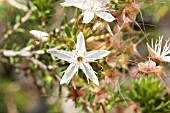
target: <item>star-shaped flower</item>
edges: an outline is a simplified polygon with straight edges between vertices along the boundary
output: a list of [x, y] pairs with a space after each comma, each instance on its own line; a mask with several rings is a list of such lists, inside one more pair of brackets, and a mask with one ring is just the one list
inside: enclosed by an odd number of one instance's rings
[[87, 23], [92, 22], [90, 21], [94, 18], [94, 14], [95, 15], [103, 19], [108, 22], [111, 22], [115, 20], [115, 19], [110, 13], [109, 14], [106, 6], [109, 2], [110, 4], [110, 0], [64, 0], [66, 1], [60, 4], [63, 6], [72, 6], [76, 7], [85, 11], [84, 13], [83, 22], [83, 23]]
[[149, 53], [151, 56], [153, 60], [161, 62], [163, 61], [166, 62], [170, 62], [170, 56], [166, 56], [169, 54], [170, 54], [170, 45], [169, 40], [170, 39], [166, 40], [165, 46], [164, 44], [163, 49], [162, 46], [163, 36], [158, 38], [160, 39], [158, 40], [156, 40], [155, 45], [152, 39], [151, 47], [147, 42], [147, 46]]
[[53, 54], [52, 55], [57, 57], [59, 57], [58, 58], [66, 61], [70, 63], [71, 63], [65, 71], [65, 72], [60, 82], [60, 84], [63, 84], [70, 81], [71, 79], [78, 70], [79, 68], [84, 72], [89, 84], [89, 79], [93, 81], [95, 84], [99, 86], [99, 82], [94, 70], [93, 69], [89, 63], [89, 62], [93, 62], [98, 59], [101, 59], [109, 54], [110, 52], [106, 50], [94, 50], [87, 52], [86, 50], [84, 36], [82, 32], [80, 32], [77, 37], [77, 39], [76, 50], [72, 51], [72, 52], [61, 50], [51, 49], [46, 52]]

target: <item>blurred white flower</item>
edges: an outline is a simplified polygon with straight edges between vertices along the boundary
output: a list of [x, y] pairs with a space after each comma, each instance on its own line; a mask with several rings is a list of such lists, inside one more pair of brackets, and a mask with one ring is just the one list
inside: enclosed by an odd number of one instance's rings
[[28, 46], [24, 48], [19, 51], [8, 50], [4, 50], [3, 53], [4, 56], [12, 57], [13, 56], [18, 56], [16, 55], [26, 57], [33, 55], [32, 54], [30, 51], [33, 46], [31, 45], [29, 46]]
[[17, 52], [12, 50], [5, 50], [4, 52], [3, 50], [3, 55], [6, 56], [12, 56], [10, 57], [15, 56], [19, 54], [18, 50]]
[[99, 82], [94, 70], [92, 68], [89, 63], [89, 62], [93, 62], [98, 59], [101, 59], [109, 54], [110, 52], [106, 50], [95, 50], [87, 52], [85, 47], [85, 43], [84, 36], [82, 32], [81, 31], [78, 35], [77, 39], [76, 50], [75, 50], [72, 52], [70, 52], [62, 50], [51, 49], [46, 52], [53, 54], [52, 55], [57, 57], [59, 57], [58, 58], [66, 61], [70, 63], [71, 63], [67, 69], [66, 68], [65, 73], [62, 78], [60, 82], [60, 84], [62, 84], [70, 81], [71, 79], [78, 70], [80, 68], [85, 74], [87, 78], [89, 84], [89, 79], [93, 81], [95, 84], [99, 86]]
[[84, 13], [83, 22], [83, 23], [87, 23], [92, 22], [90, 21], [94, 18], [94, 14], [95, 15], [103, 19], [108, 22], [111, 22], [115, 20], [115, 19], [110, 13], [109, 14], [106, 6], [109, 2], [110, 4], [110, 0], [64, 0], [66, 1], [60, 4], [63, 6], [72, 6], [76, 7], [85, 11]]
[[161, 62], [162, 61], [166, 62], [170, 62], [170, 56], [166, 56], [169, 54], [170, 54], [170, 45], [169, 40], [170, 39], [166, 40], [164, 47], [163, 45], [163, 49], [162, 46], [163, 36], [158, 38], [160, 39], [158, 40], [156, 40], [155, 45], [152, 39], [151, 47], [147, 42], [147, 46], [150, 56], [151, 54], [151, 57], [153, 60]]
[[29, 1], [30, 0], [3, 0], [6, 1], [14, 7], [24, 11], [26, 12], [30, 9], [27, 7], [27, 5]]
[[29, 33], [33, 36], [34, 36], [35, 39], [41, 42], [47, 42], [49, 39], [50, 35], [48, 33], [36, 30], [31, 30]]

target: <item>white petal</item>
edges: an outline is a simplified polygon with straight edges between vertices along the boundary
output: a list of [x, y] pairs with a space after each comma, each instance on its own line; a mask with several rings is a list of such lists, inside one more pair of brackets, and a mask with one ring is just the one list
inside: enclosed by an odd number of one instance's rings
[[84, 36], [82, 32], [80, 32], [77, 37], [77, 39], [76, 50], [79, 56], [81, 56], [86, 52], [85, 43]]
[[170, 62], [170, 56], [165, 56], [161, 59], [163, 59], [163, 61], [168, 62]]
[[58, 58], [69, 62], [73, 62], [74, 60], [75, 58], [76, 60], [76, 57], [74, 53], [72, 52], [71, 52], [60, 50], [49, 49], [48, 51], [47, 49], [47, 52], [56, 57], [58, 57]]
[[63, 7], [67, 7], [72, 6], [71, 4], [67, 2], [62, 2], [64, 3], [60, 3]]
[[39, 40], [37, 41], [47, 42], [49, 39], [49, 34], [48, 33], [36, 30], [31, 30], [29, 33], [35, 37], [35, 39]]
[[111, 36], [115, 36], [114, 35], [110, 26], [107, 22], [103, 22], [105, 23], [105, 26], [107, 30], [111, 35]]
[[89, 60], [89, 62], [93, 61], [97, 59], [101, 59], [106, 56], [110, 53], [110, 51], [104, 50], [92, 50], [94, 51], [86, 52], [84, 56], [84, 60], [88, 62]]
[[156, 67], [156, 63], [151, 60], [150, 60], [146, 62], [145, 61], [145, 66], [146, 66], [150, 69], [154, 69]]
[[64, 74], [60, 82], [60, 84], [63, 84], [70, 81], [71, 79], [78, 70], [78, 65], [71, 63], [67, 69], [66, 69]]
[[99, 82], [94, 70], [92, 68], [89, 63], [86, 63], [84, 62], [80, 64], [80, 67], [85, 74], [87, 78], [88, 79], [92, 80], [97, 86], [99, 86]]
[[108, 3], [110, 3], [111, 0], [94, 0], [94, 1], [93, 5], [94, 3], [93, 10], [102, 10], [100, 9], [105, 8]]
[[98, 13], [96, 10], [95, 14], [99, 17], [103, 19], [108, 22], [111, 22], [115, 20], [115, 19], [111, 14], [106, 12], [102, 12], [98, 11]]
[[87, 23], [91, 22], [91, 21], [94, 17], [94, 12], [92, 11], [88, 11], [88, 10], [84, 12], [83, 23]]
[[[24, 11], [27, 12], [29, 10], [27, 6], [26, 7], [26, 3], [28, 3], [28, 1], [24, 0], [26, 1], [22, 0], [24, 1], [11, 0], [8, 0], [8, 3], [14, 7]], [[0, 0], [1, 1], [6, 1], [4, 0]]]
[[19, 51], [30, 51], [33, 47], [33, 45], [31, 45], [26, 47], [25, 47]]
[[150, 47], [148, 43], [147, 44], [148, 51], [152, 58], [156, 58], [157, 57], [157, 53]]
[[87, 10], [89, 6], [87, 2], [85, 1], [87, 0], [65, 0], [65, 2], [61, 3], [61, 5], [66, 7], [71, 6], [72, 6], [85, 10]]

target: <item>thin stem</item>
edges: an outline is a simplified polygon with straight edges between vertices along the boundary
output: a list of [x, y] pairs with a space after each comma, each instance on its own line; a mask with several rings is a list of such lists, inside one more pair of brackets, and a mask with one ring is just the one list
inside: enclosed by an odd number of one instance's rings
[[73, 75], [72, 80], [72, 85], [74, 89], [77, 89], [75, 84], [74, 77]]
[[8, 37], [12, 34], [20, 27], [22, 26], [20, 25], [23, 25], [30, 17], [32, 13], [32, 10], [31, 10], [27, 12], [24, 17], [22, 17], [21, 21], [17, 23], [10, 29], [5, 33], [1, 40], [5, 40], [9, 38]]
[[107, 113], [107, 111], [104, 104], [102, 102], [101, 104], [103, 112], [103, 113]]

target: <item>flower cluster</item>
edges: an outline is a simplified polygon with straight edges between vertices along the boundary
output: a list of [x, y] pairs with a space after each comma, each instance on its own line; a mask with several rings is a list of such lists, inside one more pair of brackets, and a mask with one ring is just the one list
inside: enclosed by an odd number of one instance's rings
[[[108, 56], [106, 60], [107, 63], [110, 67], [115, 68], [119, 65], [121, 67], [126, 70], [128, 70], [128, 64], [129, 56], [125, 54], [117, 55], [119, 56], [116, 55], [118, 51], [116, 51], [112, 50], [112, 52], [105, 50], [98, 50], [86, 51], [86, 44], [85, 46], [86, 41], [84, 36], [83, 31], [78, 31], [77, 34], [77, 43], [75, 49], [76, 50], [71, 51], [59, 50], [55, 48], [51, 48], [46, 51], [51, 54], [51, 55], [63, 60], [69, 62], [70, 64], [66, 70], [63, 72], [65, 72], [60, 82], [60, 84], [68, 83], [78, 71], [79, 67], [84, 73], [87, 79], [87, 80], [89, 84], [89, 79], [93, 81], [98, 87], [99, 85], [99, 81], [97, 75], [96, 77], [96, 72], [95, 72], [90, 64], [90, 62], [94, 62], [96, 60], [101, 59], [107, 56]], [[93, 31], [97, 31], [97, 26], [102, 26], [100, 25], [104, 24], [109, 33], [114, 37], [113, 33], [115, 32], [116, 36], [120, 36], [121, 37], [120, 33], [116, 33], [120, 32], [124, 25], [134, 21], [133, 19], [135, 19], [139, 9], [140, 9], [140, 5], [135, 3], [133, 3], [130, 5], [125, 7], [120, 16], [115, 16], [118, 18], [117, 25], [119, 30], [113, 31], [112, 33], [111, 27], [110, 29], [109, 24], [105, 24], [108, 22], [112, 22], [116, 19], [115, 18], [112, 14], [113, 14], [112, 7], [110, 7], [110, 4], [111, 0], [65, 0], [61, 5], [65, 7], [69, 7], [72, 6], [77, 8], [81, 10], [82, 12], [83, 17], [82, 22], [86, 24], [91, 23], [89, 22], [93, 23], [93, 20], [98, 20], [94, 22]], [[161, 61], [170, 62], [170, 56], [166, 56], [170, 53], [170, 47], [169, 40], [167, 40], [163, 48], [162, 49], [163, 37], [159, 37], [159, 40], [156, 40], [155, 45], [153, 41], [152, 40], [151, 47], [147, 42], [147, 47], [151, 58], [152, 60], [147, 61], [143, 63], [144, 62], [138, 63], [138, 71], [147, 74], [154, 73], [158, 73], [162, 70], [162, 66], [158, 65]], [[44, 31], [32, 30], [31, 29], [30, 34], [35, 37], [36, 41], [43, 42], [47, 43], [50, 39], [50, 35]], [[111, 41], [114, 39], [108, 38], [110, 44], [107, 44], [122, 50], [125, 43], [126, 42], [118, 42], [117, 40]], [[136, 44], [131, 43], [128, 48], [127, 52], [134, 55], [140, 56], [136, 48]], [[16, 52], [5, 51], [3, 55], [9, 56], [8, 54], [15, 56], [16, 55], [21, 55]], [[89, 42], [93, 42], [93, 36], [87, 40]], [[135, 13], [129, 13], [129, 11], [133, 11]], [[100, 18], [104, 20], [101, 21]], [[108, 47], [104, 49], [109, 49]], [[109, 69], [112, 70], [116, 70], [114, 69]], [[103, 49], [104, 47], [100, 48]], [[94, 48], [95, 49], [98, 47]]]
[[[143, 9], [144, 5], [148, 3], [147, 0], [61, 0], [0, 0], [0, 5], [9, 3], [20, 10], [23, 9], [24, 13], [12, 8], [17, 12], [5, 11], [13, 15], [5, 15], [12, 17], [7, 19], [9, 25], [2, 24], [3, 29], [0, 32], [4, 31], [0, 39], [0, 73], [4, 68], [0, 77], [0, 83], [1, 93], [8, 96], [0, 96], [2, 106], [6, 106], [4, 110], [0, 108], [0, 113], [4, 111], [26, 111], [34, 110], [35, 105], [27, 109], [27, 105], [32, 105], [29, 101], [20, 105], [16, 104], [24, 97], [19, 92], [26, 88], [32, 91], [30, 83], [33, 83], [42, 95], [54, 95], [48, 96], [43, 100], [48, 107], [44, 109], [49, 113], [60, 112], [57, 108], [62, 108], [64, 112], [67, 103], [62, 101], [66, 99], [69, 104], [74, 101], [75, 107], [80, 107], [79, 112], [85, 112], [96, 113], [100, 112], [107, 113], [142, 113], [165, 112], [170, 111], [170, 89], [166, 87], [164, 75], [166, 75], [167, 68], [164, 68], [164, 63], [170, 62], [170, 39], [165, 40], [162, 35], [155, 41], [151, 40], [151, 44], [142, 40], [150, 37], [149, 33], [145, 31], [143, 20], [146, 15], [142, 16], [142, 13], [148, 12]], [[30, 95], [34, 102], [36, 98], [34, 92]], [[137, 16], [141, 16], [142, 24], [138, 23]], [[144, 51], [143, 46], [147, 48], [148, 53]], [[28, 8], [25, 9], [19, 7], [23, 5]], [[23, 88], [17, 87], [27, 83]], [[7, 91], [12, 88], [16, 91]], [[21, 79], [25, 76], [27, 76], [25, 80]], [[161, 12], [165, 7], [158, 10]], [[155, 0], [150, 0], [150, 4]], [[9, 96], [11, 98], [2, 99]], [[10, 95], [16, 92], [14, 96]], [[0, 20], [4, 20], [3, 16]], [[12, 109], [8, 109], [12, 105]], [[23, 104], [26, 107], [23, 109]], [[126, 103], [127, 107], [124, 106]]]
[[140, 63], [138, 64], [138, 68], [139, 72], [142, 72], [146, 74], [155, 73], [159, 75], [161, 72], [162, 74], [163, 69], [162, 71], [162, 66], [160, 66], [160, 63], [163, 62], [170, 62], [170, 56], [166, 56], [169, 54], [170, 54], [170, 45], [169, 40], [170, 39], [166, 40], [164, 47], [162, 44], [163, 44], [163, 36], [162, 36], [157, 40], [156, 40], [155, 44], [153, 40], [152, 39], [151, 46], [147, 43], [146, 42], [148, 50], [150, 56], [152, 60], [147, 61], [144, 63]]
[[[58, 57], [58, 58], [68, 62], [71, 63], [65, 71], [65, 73], [62, 78], [60, 82], [60, 84], [66, 83], [69, 82], [78, 70], [80, 68], [85, 74], [88, 82], [89, 84], [89, 79], [93, 81], [97, 86], [99, 86], [99, 82], [94, 70], [93, 69], [90, 65], [89, 62], [93, 62], [98, 59], [102, 59], [102, 58], [107, 56], [110, 52], [106, 50], [93, 50], [88, 52], [86, 51], [85, 42], [84, 36], [82, 32], [80, 32], [77, 37], [77, 39], [76, 50], [72, 51], [73, 52], [61, 50], [57, 50], [54, 48], [47, 50], [48, 53], [51, 53], [51, 55]], [[106, 6], [110, 3], [110, 0], [67, 0], [64, 2], [60, 4], [63, 6], [73, 6], [83, 10], [83, 15], [84, 15], [83, 19], [83, 23], [87, 23], [91, 22], [95, 15], [103, 19], [108, 22], [113, 22], [115, 19], [110, 12], [109, 7]], [[47, 42], [49, 39], [49, 34], [45, 32], [35, 30], [31, 30], [30, 33], [30, 34], [34, 36], [36, 40], [38, 40], [42, 42]]]

